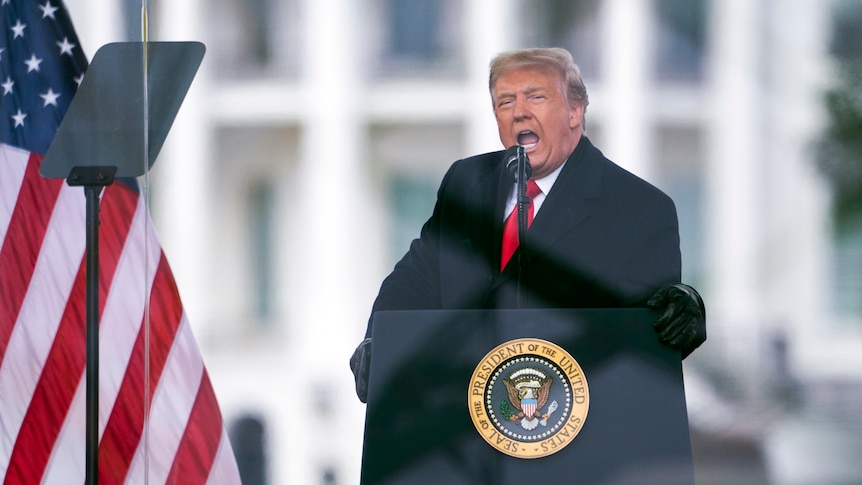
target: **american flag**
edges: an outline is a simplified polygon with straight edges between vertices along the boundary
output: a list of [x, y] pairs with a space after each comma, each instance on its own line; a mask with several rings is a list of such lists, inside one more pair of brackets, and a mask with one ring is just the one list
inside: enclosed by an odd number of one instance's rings
[[[85, 482], [85, 462], [85, 197], [82, 187], [70, 187], [62, 180], [41, 178], [38, 168], [88, 64], [61, 0], [0, 0], [0, 114], [0, 363], [0, 476], [5, 484], [65, 484]], [[240, 484], [239, 473], [210, 380], [192, 334], [171, 272], [152, 227], [146, 205], [134, 181], [117, 181], [102, 193], [100, 219], [100, 406], [99, 483]], [[149, 298], [149, 326], [144, 324], [147, 294]], [[144, 343], [149, 328], [148, 356]]]

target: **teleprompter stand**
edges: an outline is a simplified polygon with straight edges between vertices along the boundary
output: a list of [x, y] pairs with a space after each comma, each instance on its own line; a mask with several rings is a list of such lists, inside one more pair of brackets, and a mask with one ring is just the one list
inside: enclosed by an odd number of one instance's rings
[[108, 44], [97, 51], [41, 165], [40, 174], [47, 178], [65, 178], [69, 186], [83, 186], [86, 199], [86, 484], [94, 485], [98, 482], [99, 419], [99, 216], [100, 193], [118, 177], [132, 178], [144, 175], [152, 166], [202, 60], [205, 49], [203, 44], [195, 42], [125, 42]]
[[[444, 483], [448, 485], [511, 485], [527, 483], [571, 483], [601, 485], [659, 483], [665, 485], [693, 485], [694, 475], [679, 351], [661, 346], [651, 326], [657, 314], [648, 309], [614, 309], [546, 310], [518, 310], [398, 311], [377, 313], [373, 316], [371, 365], [367, 404], [361, 484], [416, 485]], [[488, 353], [500, 345], [525, 338], [538, 339], [560, 346], [578, 362], [589, 389], [589, 409], [576, 436], [550, 435], [539, 442], [552, 446], [569, 443], [553, 454], [530, 459], [515, 457], [494, 448], [479, 434], [472, 418], [476, 410], [468, 404], [478, 384], [490, 382], [494, 373], [478, 369]], [[489, 393], [485, 398], [499, 415], [502, 400]], [[495, 379], [499, 383], [510, 373], [502, 372]]]

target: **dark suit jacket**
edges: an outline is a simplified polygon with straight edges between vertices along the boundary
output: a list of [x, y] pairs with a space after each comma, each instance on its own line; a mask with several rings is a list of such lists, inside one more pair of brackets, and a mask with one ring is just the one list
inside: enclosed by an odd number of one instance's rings
[[516, 307], [519, 269], [518, 252], [525, 251], [528, 269], [523, 283], [526, 290], [522, 305], [526, 308], [605, 308], [641, 306], [664, 284], [681, 281], [681, 267], [677, 216], [673, 201], [661, 191], [607, 159], [586, 137], [582, 137], [526, 233], [527, 243], [516, 252], [502, 273], [499, 268], [505, 201], [514, 182], [502, 163], [503, 152], [488, 153], [457, 161], [452, 165], [441, 184], [434, 212], [409, 250], [383, 283], [372, 310], [467, 309], [511, 308]]

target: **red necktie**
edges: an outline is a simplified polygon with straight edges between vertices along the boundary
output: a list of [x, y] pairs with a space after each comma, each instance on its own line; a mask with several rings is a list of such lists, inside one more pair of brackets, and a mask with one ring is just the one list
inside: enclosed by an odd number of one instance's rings
[[[514, 253], [519, 244], [518, 229], [517, 204], [507, 218], [504, 225], [500, 270], [502, 271]], [[534, 208], [533, 199], [542, 192], [533, 179], [527, 180], [526, 195], [530, 200], [526, 208], [527, 216], [527, 228], [531, 225], [534, 215]]]

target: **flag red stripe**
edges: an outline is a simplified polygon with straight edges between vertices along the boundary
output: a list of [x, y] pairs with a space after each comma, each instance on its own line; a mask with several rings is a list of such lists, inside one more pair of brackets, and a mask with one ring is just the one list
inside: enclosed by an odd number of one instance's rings
[[[110, 467], [100, 467], [100, 483], [104, 477], [105, 483], [121, 483], [125, 480], [131, 462], [140, 443], [144, 421], [144, 387], [144, 349], [143, 332], [146, 327], [142, 325], [115, 404], [100, 443], [100, 454], [107, 462], [112, 463]], [[178, 291], [163, 253], [156, 272], [151, 297], [150, 322], [150, 401], [147, 406], [151, 404], [153, 395], [157, 386], [175, 338], [182, 316], [182, 307], [180, 303]]]
[[72, 398], [79, 383], [84, 365], [85, 345], [84, 339], [85, 325], [85, 266], [82, 261], [69, 298], [63, 320], [55, 338], [47, 361], [18, 434], [10, 459], [5, 483], [16, 484], [39, 483]]
[[178, 289], [164, 253], [162, 252], [159, 263], [158, 269], [150, 297], [150, 351], [149, 355], [150, 369], [150, 399], [154, 395], [182, 320], [183, 310]]
[[[7, 480], [21, 479], [20, 483], [37, 483], [41, 478], [84, 371], [86, 355], [85, 335], [86, 331], [86, 277], [85, 266], [82, 262], [63, 317], [18, 435], [10, 460]], [[99, 252], [100, 314], [133, 217], [136, 201], [130, 192], [108, 187], [101, 203]]]
[[129, 363], [114, 406], [100, 442], [100, 460], [111, 466], [99, 466], [99, 482], [105, 484], [120, 484], [124, 482], [132, 459], [141, 439], [144, 419], [144, 376], [142, 371], [144, 355], [143, 324], [139, 331]]
[[42, 156], [30, 154], [16, 205], [12, 215], [0, 253], [0, 311], [0, 364], [3, 361], [10, 338], [29, 284], [52, 212], [63, 183], [59, 180], [42, 178], [38, 171]]
[[205, 483], [208, 477], [217, 453], [222, 433], [222, 419], [208, 373], [204, 370], [194, 405], [166, 483], [170, 484]]

